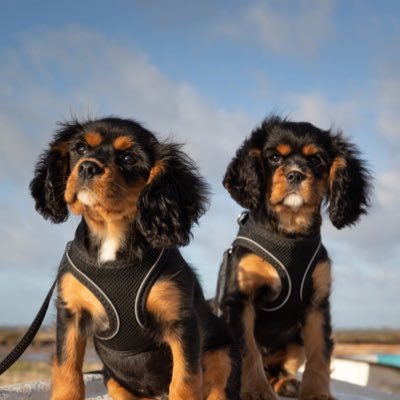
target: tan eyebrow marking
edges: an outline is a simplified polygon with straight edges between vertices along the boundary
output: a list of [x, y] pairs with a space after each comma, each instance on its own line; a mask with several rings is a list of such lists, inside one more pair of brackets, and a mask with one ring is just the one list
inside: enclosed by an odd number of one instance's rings
[[302, 154], [305, 156], [309, 156], [320, 153], [321, 151], [321, 149], [315, 145], [313, 144], [306, 144], [308, 145], [304, 145], [302, 149]]
[[103, 139], [100, 133], [96, 132], [89, 132], [84, 135], [84, 138], [87, 143], [90, 147], [94, 147], [98, 146], [102, 143]]
[[290, 145], [286, 144], [280, 144], [276, 146], [276, 150], [282, 155], [289, 155], [292, 151], [292, 149]]
[[118, 137], [114, 140], [113, 145], [116, 150], [125, 150], [130, 149], [133, 145], [134, 143], [132, 138], [128, 136], [123, 135]]
[[157, 161], [150, 171], [149, 177], [147, 183], [149, 183], [156, 177], [166, 171], [164, 170], [166, 169], [164, 163], [161, 161]]

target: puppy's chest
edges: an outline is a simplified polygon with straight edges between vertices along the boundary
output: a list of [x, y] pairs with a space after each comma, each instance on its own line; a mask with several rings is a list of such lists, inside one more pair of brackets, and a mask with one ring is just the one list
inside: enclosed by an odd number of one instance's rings
[[88, 321], [88, 315], [91, 322], [90, 327], [94, 336], [95, 342], [113, 351], [128, 351], [133, 354], [143, 351], [152, 345], [153, 337], [148, 332], [149, 317], [146, 308], [146, 301], [148, 294], [156, 281], [160, 276], [164, 266], [171, 256], [169, 250], [150, 250], [142, 260], [118, 261], [98, 264], [97, 262], [88, 260], [87, 255], [76, 242], [70, 242], [65, 253], [60, 266], [60, 278], [59, 283], [60, 297], [66, 309], [80, 320]]

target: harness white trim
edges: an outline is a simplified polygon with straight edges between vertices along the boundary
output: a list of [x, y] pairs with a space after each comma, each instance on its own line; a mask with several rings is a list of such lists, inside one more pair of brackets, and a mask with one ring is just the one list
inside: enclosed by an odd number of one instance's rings
[[283, 307], [289, 299], [292, 291], [292, 284], [290, 276], [286, 268], [280, 260], [278, 259], [271, 253], [263, 247], [253, 240], [243, 236], [237, 236], [236, 240], [237, 239], [239, 239], [247, 241], [251, 243], [259, 248], [263, 251], [275, 261], [280, 265], [286, 275], [288, 283], [288, 292], [286, 298], [278, 305], [274, 307], [270, 308], [262, 308], [262, 310], [270, 312], [270, 311], [274, 311], [279, 309]]
[[309, 270], [315, 258], [318, 253], [321, 246], [322, 242], [320, 241], [315, 252], [310, 260], [310, 261], [303, 276], [303, 277], [300, 289], [300, 298], [302, 302], [303, 300], [303, 291], [306, 278]]
[[82, 276], [88, 281], [99, 291], [109, 304], [115, 314], [116, 319], [117, 321], [117, 325], [115, 331], [110, 335], [106, 337], [98, 336], [100, 335], [94, 335], [98, 338], [102, 340], [109, 340], [115, 337], [119, 331], [120, 327], [120, 319], [118, 313], [116, 309], [111, 301], [100, 287], [93, 282], [95, 281], [92, 280], [86, 275], [78, 268], [75, 265], [70, 258], [68, 250], [67, 249], [66, 254], [66, 255], [71, 266]]
[[163, 248], [160, 253], [157, 259], [150, 269], [149, 270], [141, 283], [141, 284], [137, 292], [137, 296], [136, 296], [134, 309], [135, 315], [136, 320], [141, 328], [144, 328], [144, 324], [140, 321], [139, 316], [139, 300], [141, 296], [141, 293], [143, 289], [146, 282], [157, 265], [163, 254], [165, 249]]

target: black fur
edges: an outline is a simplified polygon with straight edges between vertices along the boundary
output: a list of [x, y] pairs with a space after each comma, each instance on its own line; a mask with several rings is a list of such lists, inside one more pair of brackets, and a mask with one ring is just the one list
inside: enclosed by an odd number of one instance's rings
[[156, 159], [160, 161], [165, 171], [159, 174], [142, 193], [137, 204], [138, 213], [135, 223], [136, 227], [147, 241], [156, 247], [169, 247], [187, 245], [190, 239], [190, 231], [192, 226], [206, 210], [207, 187], [198, 174], [191, 160], [180, 150], [180, 146], [172, 144], [158, 144], [156, 152]]
[[[133, 120], [110, 117], [97, 120], [74, 121], [61, 124], [48, 148], [39, 158], [30, 187], [38, 211], [44, 218], [58, 224], [68, 219], [69, 208], [77, 214], [82, 214], [80, 234], [75, 236], [74, 243], [81, 243], [86, 259], [102, 268], [99, 250], [104, 239], [103, 232], [93, 221], [103, 226], [110, 221], [96, 210], [97, 206], [112, 215], [112, 222], [121, 220], [126, 224], [119, 232], [123, 237], [111, 261], [128, 263], [141, 261], [146, 251], [187, 245], [191, 238], [191, 229], [207, 208], [208, 187], [199, 174], [194, 163], [181, 149], [180, 145], [168, 142], [161, 142], [149, 131]], [[173, 355], [165, 337], [175, 336], [184, 350], [178, 365], [182, 370], [177, 380], [195, 376], [201, 372], [203, 354], [208, 351], [225, 349], [232, 363], [226, 387], [226, 400], [235, 400], [239, 399], [240, 373], [240, 357], [226, 323], [214, 315], [206, 302], [196, 276], [188, 264], [181, 258], [173, 257], [162, 263], [162, 271], [155, 279], [168, 281], [175, 292], [170, 297], [179, 299], [178, 305], [171, 299], [172, 309], [178, 308], [171, 320], [145, 312], [144, 324], [145, 334], [154, 344], [154, 348], [138, 352], [133, 351], [116, 352], [111, 348], [103, 347], [95, 340], [96, 350], [104, 364], [105, 382], [113, 378], [119, 385], [140, 398], [168, 393], [173, 367]], [[59, 294], [57, 302], [57, 345], [55, 366], [63, 371], [57, 377], [66, 383], [65, 392], [76, 390], [67, 386], [70, 379], [82, 368], [77, 358], [70, 355], [74, 350], [68, 332], [77, 328], [79, 339], [83, 341], [105, 327], [84, 307], [69, 307], [69, 299], [78, 293], [63, 293], [63, 279], [72, 272], [61, 268], [59, 274]], [[104, 174], [89, 179], [80, 175], [80, 167], [89, 162], [97, 166]], [[126, 150], [119, 148], [115, 140], [121, 136], [129, 143]], [[95, 206], [78, 198], [81, 193], [94, 197]], [[130, 214], [121, 216], [119, 208], [113, 209], [114, 203], [129, 208]], [[76, 189], [70, 190], [72, 199], [68, 200], [69, 184]], [[116, 282], [117, 293], [123, 287]], [[76, 347], [83, 347], [76, 337]], [[89, 133], [95, 133], [91, 137], [94, 142], [91, 146]], [[85, 154], [78, 150], [84, 144]], [[130, 161], [123, 163], [127, 153]], [[106, 268], [116, 267], [109, 263]], [[145, 302], [147, 297], [143, 296], [141, 301]], [[116, 270], [116, 280], [120, 276]], [[57, 388], [53, 386], [53, 395]]]
[[337, 171], [326, 199], [329, 204], [329, 215], [332, 222], [338, 229], [354, 224], [361, 215], [365, 214], [370, 205], [371, 183], [372, 179], [365, 162], [360, 157], [360, 153], [356, 146], [346, 139], [341, 132], [324, 131], [309, 123], [292, 122], [277, 116], [273, 116], [264, 120], [260, 126], [252, 131], [251, 135], [245, 140], [228, 166], [222, 183], [235, 201], [244, 208], [255, 211], [268, 207], [264, 200], [267, 188], [268, 179], [273, 172], [265, 159], [267, 147], [281, 142], [286, 143], [297, 143], [301, 141], [315, 143], [326, 149], [327, 155], [327, 165], [337, 157], [342, 157], [346, 162], [346, 169]]
[[[371, 175], [356, 146], [343, 136], [341, 132], [322, 130], [307, 122], [292, 122], [275, 115], [264, 120], [244, 141], [229, 164], [223, 180], [223, 185], [236, 202], [249, 211], [255, 222], [266, 230], [293, 240], [317, 237], [320, 233], [322, 204], [328, 204], [330, 221], [339, 229], [354, 224], [370, 205]], [[265, 376], [273, 383], [286, 378], [295, 379], [291, 372], [285, 369], [286, 354], [291, 347], [301, 348], [304, 344], [304, 328], [311, 329], [308, 320], [308, 315], [318, 315], [322, 322], [321, 329], [315, 328], [322, 344], [321, 353], [326, 369], [322, 374], [329, 374], [329, 364], [333, 349], [332, 331], [330, 315], [329, 293], [330, 289], [329, 271], [321, 269], [316, 285], [311, 281], [294, 320], [289, 320], [280, 314], [275, 317], [262, 308], [271, 301], [270, 296], [276, 294], [268, 283], [260, 278], [254, 280], [254, 287], [249, 286], [256, 275], [255, 267], [242, 279], [241, 274], [246, 274], [246, 268], [241, 269], [241, 260], [251, 253], [249, 249], [235, 244], [221, 265], [215, 308], [229, 324], [241, 346], [242, 357], [246, 358], [255, 339], [261, 355], [272, 361], [271, 365], [265, 362]], [[260, 375], [252, 370], [251, 362], [246, 361], [242, 364], [251, 371], [244, 371], [244, 386], [254, 399], [261, 395], [257, 390], [264, 390], [263, 398], [271, 398], [265, 386], [254, 387], [249, 375]], [[329, 377], [322, 384], [313, 386], [309, 379], [304, 393], [301, 391], [295, 394], [331, 400], [328, 387], [322, 389]], [[292, 193], [303, 196], [303, 203], [298, 208], [285, 204], [284, 200]], [[330, 261], [324, 247], [314, 269], [330, 267]], [[291, 184], [288, 177], [291, 171], [302, 174], [304, 182]], [[254, 309], [254, 320], [244, 319], [246, 309], [251, 316]], [[283, 383], [279, 390], [278, 394], [287, 395]], [[251, 361], [258, 355], [251, 354]], [[244, 278], [244, 290], [240, 289]], [[306, 363], [311, 366], [313, 360]], [[308, 343], [314, 339], [309, 337]]]
[[98, 120], [89, 120], [84, 122], [74, 121], [60, 124], [61, 128], [56, 133], [54, 139], [40, 157], [35, 169], [34, 178], [30, 184], [31, 194], [35, 201], [36, 210], [45, 218], [54, 223], [61, 223], [67, 220], [69, 213], [64, 197], [66, 184], [71, 168], [71, 159], [70, 152], [75, 137], [81, 134], [95, 130], [109, 134], [119, 133], [133, 136], [143, 159], [138, 172], [147, 176], [155, 162], [159, 162], [163, 167], [163, 173], [159, 174], [145, 189], [141, 194], [137, 204], [138, 212], [133, 224], [136, 250], [139, 254], [150, 245], [154, 247], [170, 247], [186, 245], [190, 242], [191, 228], [206, 211], [208, 204], [208, 187], [198, 173], [193, 161], [180, 150], [181, 146], [177, 144], [158, 141], [153, 134], [134, 121], [111, 117]]
[[366, 214], [368, 208], [370, 204], [371, 180], [370, 174], [366, 167], [365, 163], [360, 157], [360, 153], [356, 146], [347, 140], [340, 133], [332, 136], [332, 148], [334, 156], [341, 157], [346, 161], [347, 168], [339, 170], [334, 177], [329, 195], [329, 214], [331, 221], [336, 228], [340, 229], [346, 226], [353, 225], [361, 215]]

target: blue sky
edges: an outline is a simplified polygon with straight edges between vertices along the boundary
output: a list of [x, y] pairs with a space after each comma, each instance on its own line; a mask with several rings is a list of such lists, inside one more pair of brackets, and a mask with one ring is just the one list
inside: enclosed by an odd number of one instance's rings
[[[222, 188], [221, 181], [227, 165], [240, 143], [263, 118], [273, 112], [299, 120], [307, 120], [322, 128], [342, 129], [359, 147], [375, 175], [374, 205], [369, 215], [354, 228], [336, 231], [325, 216], [322, 237], [334, 263], [333, 320], [336, 327], [400, 327], [398, 291], [400, 284], [400, 212], [397, 204], [400, 194], [400, 3], [395, 1], [342, 0], [254, 1], [130, 1], [126, 0], [65, 2], [44, 1], [0, 0], [0, 252], [0, 325], [26, 324], [33, 318], [53, 279], [65, 244], [72, 236], [79, 220], [72, 218], [62, 225], [51, 225], [35, 213], [28, 189], [36, 159], [49, 140], [57, 122], [71, 117], [98, 116], [113, 114], [136, 119], [163, 138], [169, 136], [185, 144], [185, 149], [196, 161], [212, 189], [211, 207], [194, 231], [194, 240], [184, 251], [185, 257], [196, 267], [207, 296], [212, 296], [222, 252], [228, 247], [236, 232], [236, 216], [241, 210]], [[54, 320], [54, 310], [50, 311], [48, 322]]]

